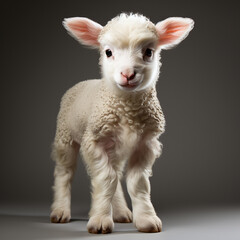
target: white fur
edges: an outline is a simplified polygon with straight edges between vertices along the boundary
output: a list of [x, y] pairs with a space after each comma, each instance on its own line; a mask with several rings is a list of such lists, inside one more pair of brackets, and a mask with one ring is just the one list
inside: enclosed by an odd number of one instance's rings
[[[69, 32], [82, 43], [89, 46], [98, 47], [101, 55], [100, 62], [103, 78], [99, 80], [90, 80], [78, 83], [65, 94], [62, 100], [60, 111], [58, 115], [56, 136], [54, 141], [52, 157], [56, 161], [54, 191], [54, 200], [52, 205], [51, 222], [68, 222], [70, 218], [70, 199], [71, 181], [76, 165], [76, 160], [79, 149], [83, 157], [88, 172], [91, 178], [92, 190], [92, 203], [89, 222], [87, 226], [89, 233], [107, 233], [112, 231], [114, 225], [113, 220], [117, 222], [134, 222], [138, 230], [144, 232], [161, 232], [162, 225], [161, 221], [157, 216], [150, 199], [150, 185], [149, 178], [152, 173], [152, 167], [156, 158], [160, 156], [163, 147], [157, 138], [164, 132], [165, 120], [157, 97], [155, 85], [158, 79], [160, 65], [160, 52], [162, 48], [171, 46], [178, 43], [186, 37], [192, 27], [192, 23], [179, 18], [171, 20], [174, 24], [159, 23], [155, 25], [142, 15], [134, 14], [123, 14], [113, 19], [104, 27], [86, 18], [77, 18], [65, 19], [64, 25]], [[133, 215], [128, 208], [122, 191], [121, 180], [125, 164], [127, 172], [126, 182], [128, 191], [132, 201]], [[112, 56], [107, 57], [105, 52], [108, 48], [112, 52]], [[145, 54], [147, 48], [154, 52], [150, 56]], [[170, 33], [171, 37], [164, 35]], [[173, 29], [168, 29], [169, 25]], [[166, 41], [171, 38], [171, 42]], [[182, 30], [179, 34], [178, 29]], [[171, 35], [173, 31], [175, 35]]]

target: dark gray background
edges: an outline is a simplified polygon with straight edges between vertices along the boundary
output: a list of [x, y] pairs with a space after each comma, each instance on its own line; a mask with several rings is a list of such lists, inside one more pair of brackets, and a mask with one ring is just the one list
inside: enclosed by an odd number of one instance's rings
[[[51, 205], [54, 163], [50, 159], [51, 143], [54, 137], [56, 121], [60, 100], [65, 91], [81, 80], [99, 78], [98, 52], [84, 48], [67, 34], [61, 23], [64, 17], [82, 16], [90, 18], [104, 25], [113, 17], [124, 11], [141, 13], [148, 17], [155, 23], [171, 16], [189, 17], [195, 19], [195, 27], [188, 37], [175, 49], [162, 52], [162, 66], [160, 79], [157, 85], [159, 98], [167, 121], [166, 133], [160, 138], [164, 146], [162, 157], [155, 163], [152, 180], [152, 201], [158, 211], [177, 206], [198, 205], [238, 204], [240, 200], [239, 184], [240, 180], [240, 130], [239, 126], [240, 118], [239, 70], [240, 36], [239, 28], [240, 16], [237, 1], [158, 1], [85, 1], [78, 1], [10, 1], [1, 7], [1, 56], [2, 60], [1, 75], [1, 149], [0, 204], [26, 205], [31, 206], [42, 204], [47, 207]], [[74, 179], [72, 200], [78, 211], [87, 212], [90, 204], [90, 183], [83, 165], [79, 160], [78, 170]]]

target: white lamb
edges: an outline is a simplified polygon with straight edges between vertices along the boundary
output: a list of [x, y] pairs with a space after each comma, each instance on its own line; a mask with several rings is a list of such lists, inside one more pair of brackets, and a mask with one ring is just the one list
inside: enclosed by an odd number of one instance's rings
[[[188, 18], [169, 18], [154, 25], [150, 20], [140, 14], [121, 14], [110, 21], [103, 27], [90, 19], [77, 17], [65, 19], [64, 25], [71, 35], [83, 44], [100, 49], [100, 62], [103, 78], [99, 80], [90, 80], [78, 83], [67, 92], [62, 99], [61, 106], [57, 121], [56, 137], [53, 146], [52, 158], [56, 161], [54, 189], [54, 200], [52, 206], [51, 221], [55, 223], [64, 223], [70, 221], [71, 182], [76, 165], [76, 161], [79, 149], [82, 155], [91, 179], [92, 189], [92, 203], [89, 221], [87, 225], [89, 233], [111, 233], [115, 222], [129, 222], [133, 221], [137, 229], [142, 232], [160, 232], [162, 228], [161, 220], [157, 216], [150, 199], [150, 186], [149, 179], [154, 162], [161, 154], [162, 146], [158, 139], [164, 131], [165, 121], [157, 96], [155, 86], [159, 76], [160, 60], [160, 49], [168, 49], [180, 43], [189, 33], [193, 27], [194, 21]], [[125, 164], [127, 188], [132, 201], [133, 215], [127, 206], [120, 183]]]

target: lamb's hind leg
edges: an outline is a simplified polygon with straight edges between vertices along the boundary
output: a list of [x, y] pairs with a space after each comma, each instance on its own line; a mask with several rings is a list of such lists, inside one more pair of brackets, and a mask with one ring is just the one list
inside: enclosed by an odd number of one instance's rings
[[55, 179], [53, 188], [54, 192], [54, 200], [52, 206], [52, 210], [50, 218], [51, 218], [51, 222], [56, 223], [65, 223], [70, 221], [71, 215], [70, 207], [71, 203], [71, 182], [76, 166], [77, 156], [79, 149], [79, 145], [74, 142], [72, 144], [54, 143], [52, 153], [52, 157], [56, 164], [54, 174]]
[[113, 215], [113, 220], [116, 222], [123, 223], [127, 223], [132, 222], [132, 214], [127, 205], [122, 188], [120, 180], [118, 182], [117, 188], [112, 201]]

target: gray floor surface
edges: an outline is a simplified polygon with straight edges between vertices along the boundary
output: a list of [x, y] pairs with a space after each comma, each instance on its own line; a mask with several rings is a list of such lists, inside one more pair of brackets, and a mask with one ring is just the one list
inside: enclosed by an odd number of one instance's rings
[[23, 240], [46, 239], [62, 239], [66, 240], [75, 239], [125, 239], [129, 240], [134, 239], [142, 240], [142, 239], [181, 240], [196, 240], [201, 239], [208, 240], [240, 240], [240, 207], [201, 207], [167, 211], [158, 214], [163, 222], [163, 232], [149, 234], [136, 232], [137, 231], [133, 224], [115, 224], [114, 232], [106, 235], [93, 235], [86, 232], [87, 216], [74, 216], [71, 222], [66, 224], [53, 224], [49, 222], [49, 218], [46, 209], [40, 212], [35, 211], [18, 210], [11, 208], [5, 208], [0, 209], [0, 239], [3, 240], [25, 239]]

